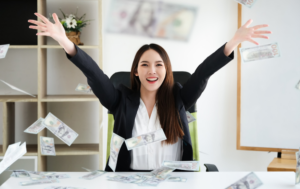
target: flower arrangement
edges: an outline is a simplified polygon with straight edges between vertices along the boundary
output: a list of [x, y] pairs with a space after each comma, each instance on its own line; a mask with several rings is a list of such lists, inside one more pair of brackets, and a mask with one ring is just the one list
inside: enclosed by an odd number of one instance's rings
[[60, 8], [60, 10], [63, 16], [63, 19], [59, 18], [64, 28], [67, 33], [74, 31], [75, 32], [81, 32], [82, 28], [89, 24], [89, 22], [92, 20], [85, 20], [86, 14], [84, 14], [80, 17], [77, 17], [77, 15], [78, 7], [75, 14], [76, 15], [72, 14], [66, 15]]

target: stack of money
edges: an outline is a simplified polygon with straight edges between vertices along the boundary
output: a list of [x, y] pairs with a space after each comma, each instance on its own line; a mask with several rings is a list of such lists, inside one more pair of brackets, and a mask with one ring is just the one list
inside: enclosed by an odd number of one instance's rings
[[243, 62], [247, 62], [256, 61], [264, 59], [276, 58], [280, 57], [280, 53], [278, 44], [277, 43], [273, 43], [271, 44], [258, 46], [246, 48], [240, 48], [240, 52]]
[[259, 178], [257, 177], [255, 173], [251, 172], [251, 173], [247, 175], [238, 181], [234, 183], [225, 189], [235, 189], [240, 188], [255, 189], [262, 185], [263, 184]]
[[125, 140], [126, 145], [128, 150], [132, 150], [132, 149], [136, 148], [152, 143], [161, 141], [166, 140], [166, 137], [164, 133], [163, 129], [159, 129], [156, 131], [152, 132], [138, 136]]
[[150, 172], [155, 176], [155, 177], [159, 179], [164, 180], [171, 175], [169, 174], [175, 170], [175, 168], [166, 167], [162, 166], [162, 167], [156, 169]]
[[295, 180], [295, 184], [299, 184], [300, 182], [300, 148], [298, 152], [296, 152], [296, 158], [297, 162], [296, 167], [296, 173], [295, 176], [296, 174]]
[[120, 149], [122, 145], [125, 140], [125, 139], [114, 133], [112, 135], [110, 146], [110, 153], [109, 164], [108, 164], [111, 169], [115, 172], [116, 167], [119, 153], [120, 151]]

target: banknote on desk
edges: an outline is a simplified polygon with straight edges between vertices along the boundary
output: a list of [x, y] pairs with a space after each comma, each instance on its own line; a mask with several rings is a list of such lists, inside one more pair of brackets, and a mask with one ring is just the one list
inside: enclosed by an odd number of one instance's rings
[[162, 141], [167, 139], [163, 130], [161, 128], [156, 131], [148, 133], [138, 136], [125, 140], [126, 145], [128, 150], [132, 150], [132, 149], [136, 148], [152, 143]]
[[236, 189], [240, 188], [255, 189], [262, 185], [263, 185], [263, 184], [259, 178], [257, 177], [255, 173], [252, 172], [250, 173], [238, 181], [226, 188], [227, 189]]
[[69, 146], [73, 145], [72, 144], [78, 136], [78, 134], [63, 122], [60, 120], [50, 112], [49, 112], [45, 119], [44, 119], [43, 123], [46, 127], [48, 129], [56, 136], [61, 140], [67, 144]]

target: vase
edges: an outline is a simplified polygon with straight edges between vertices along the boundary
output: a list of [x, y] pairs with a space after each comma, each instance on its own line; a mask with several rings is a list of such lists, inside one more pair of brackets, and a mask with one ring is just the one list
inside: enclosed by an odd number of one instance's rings
[[73, 31], [71, 32], [66, 32], [66, 35], [70, 41], [77, 45], [83, 45], [83, 43], [81, 43], [80, 38], [80, 34], [82, 33], [78, 32], [73, 32]]

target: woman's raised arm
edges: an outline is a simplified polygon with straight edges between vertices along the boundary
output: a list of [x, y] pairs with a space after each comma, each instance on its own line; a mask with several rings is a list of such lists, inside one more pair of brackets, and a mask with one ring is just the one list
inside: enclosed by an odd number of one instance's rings
[[44, 36], [48, 36], [54, 39], [55, 40], [64, 48], [65, 52], [72, 57], [73, 56], [76, 54], [76, 49], [74, 45], [67, 37], [65, 33], [65, 31], [61, 23], [60, 22], [58, 17], [56, 13], [52, 13], [54, 14], [52, 15], [55, 22], [55, 24], [51, 23], [47, 18], [42, 15], [38, 13], [36, 13], [34, 14], [44, 22], [42, 22], [34, 20], [28, 20], [28, 22], [37, 25], [35, 26], [32, 25], [28, 27], [32, 29], [40, 30], [42, 32], [35, 34], [37, 35]]

